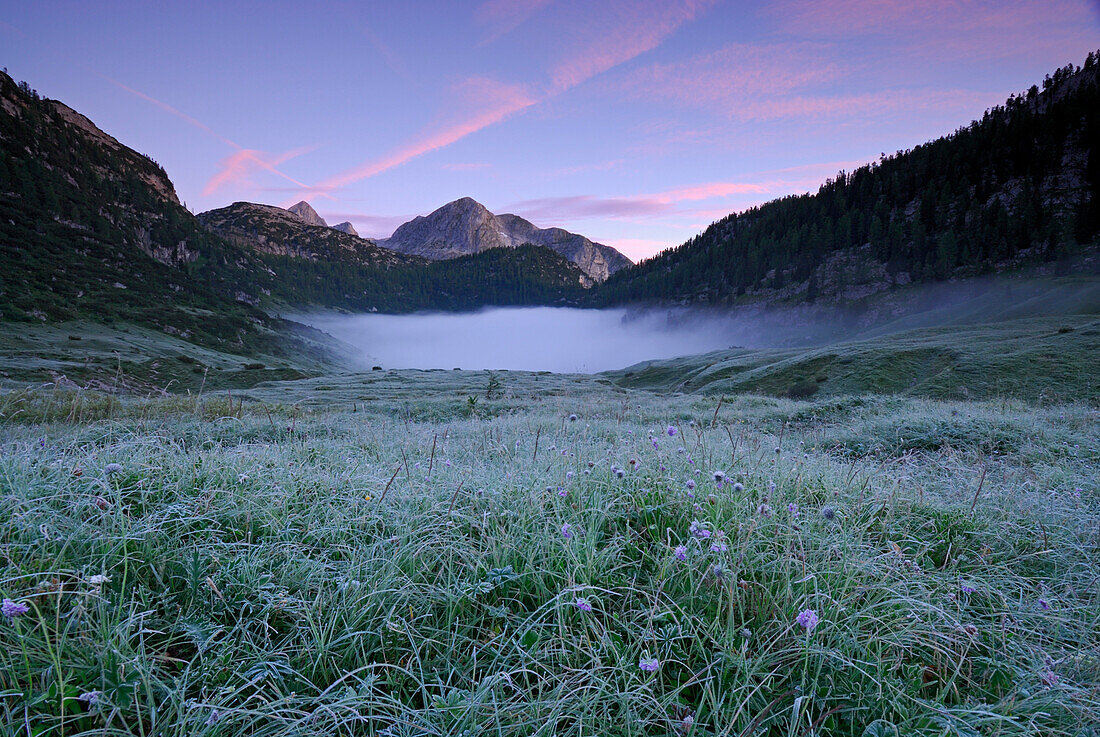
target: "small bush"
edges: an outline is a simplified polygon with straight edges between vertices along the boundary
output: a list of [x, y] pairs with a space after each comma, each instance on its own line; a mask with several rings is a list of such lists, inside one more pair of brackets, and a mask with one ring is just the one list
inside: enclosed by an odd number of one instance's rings
[[802, 381], [791, 386], [787, 392], [787, 396], [793, 399], [805, 399], [814, 395], [819, 389], [819, 384], [813, 381]]

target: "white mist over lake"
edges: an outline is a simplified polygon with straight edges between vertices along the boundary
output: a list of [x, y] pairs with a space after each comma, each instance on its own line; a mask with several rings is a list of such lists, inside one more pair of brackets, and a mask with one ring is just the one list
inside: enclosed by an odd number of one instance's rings
[[703, 320], [677, 321], [667, 312], [629, 312], [623, 309], [593, 310], [569, 308], [536, 307], [532, 308], [497, 308], [468, 313], [437, 313], [404, 315], [368, 314], [353, 316], [316, 315], [295, 318], [320, 329], [358, 349], [364, 367], [469, 369], [542, 370], [564, 373], [591, 373], [626, 367], [640, 361], [706, 352], [731, 346], [732, 338], [722, 321]]

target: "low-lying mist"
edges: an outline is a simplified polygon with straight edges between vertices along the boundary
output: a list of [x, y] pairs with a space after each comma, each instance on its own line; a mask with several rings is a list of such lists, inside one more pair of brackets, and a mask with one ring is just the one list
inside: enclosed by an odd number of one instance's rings
[[363, 367], [378, 365], [388, 368], [436, 368], [542, 370], [564, 373], [591, 373], [620, 368], [645, 360], [706, 352], [731, 346], [734, 336], [727, 321], [709, 320], [677, 321], [667, 312], [631, 312], [624, 309], [594, 310], [567, 308], [534, 307], [530, 308], [492, 308], [470, 313], [423, 313], [408, 315], [371, 314], [352, 316], [313, 315], [302, 320], [359, 349]]
[[757, 304], [726, 308], [625, 308], [604, 310], [548, 307], [490, 308], [470, 313], [367, 314], [350, 316], [325, 313], [295, 317], [355, 347], [362, 367], [542, 370], [565, 373], [591, 373], [622, 368], [642, 361], [702, 353], [734, 347], [757, 349], [809, 346], [880, 336], [906, 330], [1069, 314], [1097, 314], [1100, 310], [1100, 282], [1090, 270], [1069, 278], [986, 277], [885, 291], [847, 303], [825, 302], [779, 307]]

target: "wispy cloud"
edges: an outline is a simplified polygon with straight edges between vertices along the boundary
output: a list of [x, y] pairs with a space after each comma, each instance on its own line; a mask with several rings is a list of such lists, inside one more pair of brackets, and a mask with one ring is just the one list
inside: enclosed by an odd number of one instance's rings
[[[549, 89], [540, 95], [525, 85], [509, 84], [482, 77], [466, 79], [452, 97], [461, 101], [444, 116], [446, 122], [430, 126], [404, 145], [380, 158], [368, 161], [324, 180], [304, 191], [304, 196], [331, 191], [382, 173], [427, 153], [441, 149], [541, 102], [560, 94], [610, 69], [653, 49], [682, 24], [691, 20], [718, 0], [643, 0], [639, 2], [609, 2], [599, 7], [605, 13], [598, 22], [586, 17], [574, 29], [581, 41], [552, 68]], [[505, 5], [493, 3], [489, 12], [507, 13]], [[530, 9], [531, 0], [522, 0], [521, 5]]]
[[521, 25], [539, 10], [549, 4], [552, 0], [484, 0], [475, 11], [474, 16], [477, 23], [486, 29], [488, 35], [481, 41], [482, 45], [490, 43], [514, 30]]
[[363, 34], [390, 70], [399, 76], [408, 83], [415, 84], [416, 80], [401, 57], [393, 51], [391, 47], [368, 26], [364, 24], [361, 29]]
[[239, 149], [221, 161], [219, 171], [207, 181], [202, 192], [202, 196], [210, 196], [226, 185], [233, 184], [240, 186], [249, 183], [249, 178], [255, 170], [259, 169], [274, 173], [299, 186], [305, 185], [279, 171], [276, 167], [286, 161], [314, 150], [314, 146], [298, 148], [278, 155], [270, 155], [262, 151], [250, 149]]
[[773, 18], [785, 33], [812, 39], [851, 40], [872, 36], [892, 39], [891, 49], [899, 58], [922, 58], [933, 62], [956, 61], [963, 59], [995, 59], [1057, 53], [1064, 57], [1068, 50], [1075, 55], [1096, 47], [1096, 24], [1100, 17], [1100, 4], [1086, 0], [1000, 0], [996, 3], [983, 0], [778, 0], [765, 9], [764, 15]]
[[816, 42], [791, 42], [759, 44], [731, 44], [716, 51], [671, 64], [656, 64], [637, 70], [615, 83], [622, 92], [639, 99], [669, 101], [681, 106], [707, 109], [736, 120], [758, 122], [789, 118], [813, 119], [866, 117], [903, 111], [950, 108], [961, 111], [976, 112], [977, 106], [997, 102], [1000, 96], [966, 90], [936, 89], [888, 89], [854, 93], [841, 90], [851, 71], [835, 59], [832, 45]]
[[466, 80], [454, 90], [455, 96], [462, 100], [462, 108], [465, 113], [425, 131], [403, 146], [378, 159], [369, 161], [328, 178], [311, 187], [306, 188], [305, 196], [324, 193], [379, 174], [425, 154], [445, 147], [473, 133], [503, 120], [535, 103], [536, 99], [522, 86], [503, 84], [487, 78], [472, 78]]
[[682, 207], [682, 203], [698, 203], [737, 199], [743, 207], [782, 195], [812, 190], [841, 170], [851, 170], [867, 162], [854, 160], [824, 162], [759, 172], [746, 176], [746, 181], [724, 181], [706, 182], [653, 193], [625, 196], [575, 195], [524, 200], [510, 205], [508, 210], [537, 222], [548, 223], [593, 219], [621, 219], [644, 220], [665, 217], [669, 215], [719, 218], [729, 214], [735, 210], [730, 204], [719, 206], [715, 203], [704, 207]]
[[686, 22], [690, 21], [714, 4], [717, 0], [681, 0], [677, 2], [605, 2], [596, 7], [586, 5], [585, 14], [601, 12], [602, 16], [598, 21], [578, 23], [574, 32], [579, 41], [568, 55], [555, 66], [551, 73], [551, 92], [564, 91], [656, 48], [673, 32]]
[[301, 188], [309, 186], [281, 171], [276, 167], [285, 161], [313, 150], [314, 146], [297, 148], [282, 154], [270, 155], [262, 151], [246, 148], [222, 135], [204, 123], [169, 104], [104, 75], [98, 75], [123, 90], [148, 102], [202, 131], [236, 151], [221, 161], [219, 170], [207, 181], [202, 192], [203, 196], [209, 196], [225, 185], [231, 183], [241, 183], [247, 181], [250, 172], [259, 169], [269, 172]]

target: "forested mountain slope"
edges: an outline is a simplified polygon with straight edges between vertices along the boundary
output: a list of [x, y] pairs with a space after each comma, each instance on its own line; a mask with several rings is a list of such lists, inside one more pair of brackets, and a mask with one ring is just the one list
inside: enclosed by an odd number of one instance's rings
[[817, 193], [786, 197], [724, 218], [685, 244], [611, 276], [591, 297], [595, 304], [659, 301], [724, 303], [746, 298], [792, 301], [857, 297], [902, 284], [991, 272], [1033, 262], [1054, 261], [1095, 246], [1100, 224], [1100, 54], [1090, 54], [1083, 67], [1066, 66], [1036, 85], [950, 135], [897, 153], [826, 182]]

